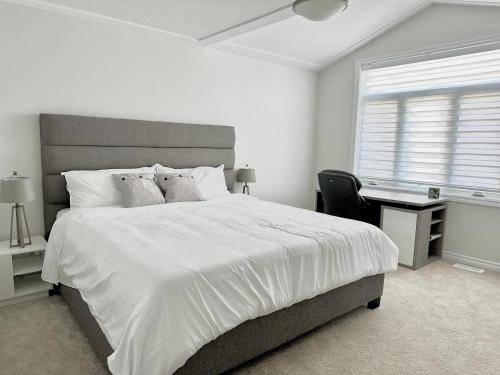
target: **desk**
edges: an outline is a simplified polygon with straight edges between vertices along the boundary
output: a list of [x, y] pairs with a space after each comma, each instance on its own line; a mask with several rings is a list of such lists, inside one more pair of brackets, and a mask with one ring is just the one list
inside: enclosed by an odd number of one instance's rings
[[[370, 189], [362, 188], [359, 193], [364, 197], [368, 204], [365, 215], [366, 221], [381, 228], [396, 244], [400, 250], [399, 259], [399, 264], [413, 269], [417, 269], [433, 261], [441, 258], [447, 198], [431, 199], [423, 194], [415, 194], [376, 189]], [[321, 192], [316, 189], [316, 212], [324, 212], [324, 206]]]
[[439, 204], [444, 204], [447, 200], [446, 198], [432, 199], [423, 194], [419, 194], [407, 193], [383, 190], [375, 189], [371, 189], [361, 188], [360, 193], [366, 200], [377, 201], [383, 202], [391, 204], [399, 204], [407, 206], [418, 207], [427, 207]]

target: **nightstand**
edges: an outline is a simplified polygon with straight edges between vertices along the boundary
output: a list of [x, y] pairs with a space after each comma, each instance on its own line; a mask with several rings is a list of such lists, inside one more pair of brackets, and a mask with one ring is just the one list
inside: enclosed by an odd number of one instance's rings
[[21, 248], [19, 247], [9, 248], [9, 240], [0, 242], [0, 306], [3, 306], [45, 296], [47, 296], [50, 289], [52, 289], [52, 284], [45, 282], [41, 280], [41, 273], [46, 245], [45, 239], [41, 236], [36, 236], [32, 237], [32, 244]]

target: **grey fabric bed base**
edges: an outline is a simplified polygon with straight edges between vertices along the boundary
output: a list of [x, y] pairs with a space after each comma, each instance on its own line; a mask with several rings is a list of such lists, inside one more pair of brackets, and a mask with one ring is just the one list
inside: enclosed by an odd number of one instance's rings
[[[364, 278], [320, 295], [312, 299], [303, 301], [289, 307], [265, 316], [248, 321], [236, 327], [204, 346], [186, 362], [184, 366], [175, 372], [176, 375], [219, 374], [244, 363], [346, 313], [382, 296], [384, 280], [384, 274]], [[107, 368], [106, 358], [112, 353], [112, 349], [99, 326], [91, 314], [87, 305], [82, 299], [78, 290], [60, 284], [60, 292], [84, 333], [88, 338], [98, 357]]]

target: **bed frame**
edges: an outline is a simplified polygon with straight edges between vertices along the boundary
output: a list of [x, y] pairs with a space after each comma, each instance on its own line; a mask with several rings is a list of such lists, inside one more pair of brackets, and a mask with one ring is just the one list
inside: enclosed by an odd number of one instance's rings
[[[232, 190], [234, 179], [234, 155], [235, 133], [233, 127], [158, 122], [49, 114], [40, 114], [40, 122], [45, 231], [48, 236], [59, 210], [69, 207], [69, 198], [64, 178], [60, 173], [64, 171], [143, 167], [157, 163], [176, 168], [225, 165], [225, 176], [228, 189]], [[262, 317], [247, 321], [222, 335], [204, 346], [187, 361], [185, 365], [176, 371], [175, 375], [194, 374], [216, 374], [224, 372], [283, 344], [333, 319], [365, 304], [372, 309], [379, 306], [383, 290], [384, 274], [367, 277]], [[77, 290], [60, 284], [58, 289], [90, 342], [100, 360], [107, 366], [107, 357], [112, 353], [112, 349], [102, 331]]]

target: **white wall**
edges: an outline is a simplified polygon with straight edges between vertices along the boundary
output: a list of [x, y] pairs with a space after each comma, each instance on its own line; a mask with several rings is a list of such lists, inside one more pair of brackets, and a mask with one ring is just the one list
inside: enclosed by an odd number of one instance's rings
[[[317, 125], [315, 171], [319, 171], [326, 168], [351, 169], [354, 143], [354, 122], [355, 104], [354, 100], [355, 62], [359, 59], [375, 57], [448, 43], [500, 33], [500, 7], [459, 6], [451, 5], [434, 5], [342, 59], [321, 72], [319, 80], [318, 95], [318, 121]], [[444, 245], [445, 250], [500, 263], [500, 209], [467, 204], [450, 203]]]
[[[258, 183], [252, 187], [252, 193], [259, 198], [310, 208], [311, 179], [313, 160], [316, 74], [297, 69], [235, 56], [205, 48], [159, 33], [105, 21], [71, 16], [0, 2], [0, 176], [7, 176], [14, 169], [33, 177], [37, 192], [37, 201], [26, 204], [32, 232], [41, 234], [43, 230], [38, 112], [47, 112], [228, 125], [235, 126], [237, 139], [236, 145], [237, 167], [247, 162], [257, 169]], [[9, 205], [1, 204], [0, 209], [0, 238], [8, 237]]]

